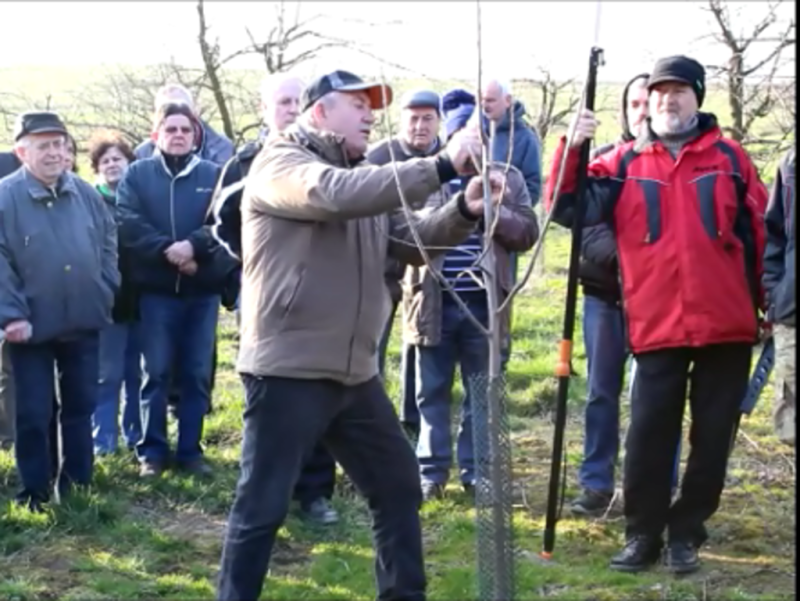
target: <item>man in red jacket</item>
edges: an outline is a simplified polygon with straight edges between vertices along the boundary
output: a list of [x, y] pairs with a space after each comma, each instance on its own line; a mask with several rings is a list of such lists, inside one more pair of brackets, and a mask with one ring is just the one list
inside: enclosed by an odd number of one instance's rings
[[[723, 137], [714, 115], [698, 112], [705, 94], [705, 72], [699, 63], [681, 55], [658, 60], [648, 81], [650, 116], [638, 139], [619, 146], [590, 162], [587, 185], [585, 225], [609, 222], [616, 236], [628, 338], [638, 369], [631, 402], [631, 420], [624, 466], [624, 487], [627, 542], [624, 549], [612, 559], [611, 568], [623, 571], [642, 571], [661, 558], [663, 531], [668, 530], [666, 556], [669, 567], [678, 574], [699, 569], [697, 550], [708, 538], [704, 524], [716, 512], [723, 488], [734, 421], [747, 388], [752, 350], [759, 333], [758, 310], [764, 308], [761, 280], [764, 248], [763, 218], [768, 194], [748, 156], [737, 142]], [[554, 209], [554, 221], [568, 227], [573, 220], [579, 146], [594, 135], [597, 123], [592, 112], [583, 110], [574, 122], [571, 148], [566, 149], [563, 138], [555, 154], [550, 182], [555, 182], [562, 156], [567, 152], [564, 181]], [[679, 498], [671, 505], [670, 490], [674, 453], [680, 436], [687, 388], [691, 410], [691, 449]], [[546, 199], [553, 203], [553, 184], [549, 182]]]

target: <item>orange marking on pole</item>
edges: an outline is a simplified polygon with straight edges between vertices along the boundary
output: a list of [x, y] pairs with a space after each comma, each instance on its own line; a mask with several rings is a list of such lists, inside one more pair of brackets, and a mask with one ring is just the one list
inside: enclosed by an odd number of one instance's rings
[[571, 373], [570, 365], [572, 346], [572, 342], [567, 340], [563, 340], [559, 343], [558, 356], [555, 372], [557, 377], [569, 377]]

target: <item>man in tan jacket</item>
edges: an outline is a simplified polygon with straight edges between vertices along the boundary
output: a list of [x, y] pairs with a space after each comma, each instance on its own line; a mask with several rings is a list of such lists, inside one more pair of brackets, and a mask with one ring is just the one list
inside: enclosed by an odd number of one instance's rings
[[[305, 458], [320, 438], [368, 501], [373, 519], [378, 599], [424, 600], [426, 587], [419, 515], [421, 492], [417, 462], [378, 374], [377, 346], [391, 306], [384, 279], [387, 254], [414, 265], [423, 263], [401, 207], [401, 195], [416, 205], [439, 190], [443, 183], [471, 171], [470, 154], [479, 155], [479, 133], [472, 128], [459, 134], [438, 157], [413, 159], [396, 165], [372, 166], [363, 162], [376, 110], [391, 102], [391, 88], [365, 82], [349, 72], [335, 71], [316, 80], [304, 91], [301, 122], [266, 142], [251, 170], [242, 199], [243, 271], [239, 368], [245, 389], [244, 428], [240, 478], [224, 544], [217, 596], [220, 601], [256, 600], [260, 595], [277, 532], [286, 517], [293, 486]], [[424, 244], [433, 247], [451, 246], [465, 239], [479, 224], [483, 192], [480, 178], [473, 178], [462, 193], [423, 218], [410, 216]], [[502, 175], [490, 179], [495, 203], [502, 188]]]

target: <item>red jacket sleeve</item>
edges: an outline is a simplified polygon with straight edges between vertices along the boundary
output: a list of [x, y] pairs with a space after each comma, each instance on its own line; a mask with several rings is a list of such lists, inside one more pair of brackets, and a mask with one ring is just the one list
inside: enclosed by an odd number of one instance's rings
[[[599, 156], [589, 163], [586, 189], [584, 226], [596, 225], [610, 218], [624, 182], [615, 177], [620, 159], [626, 148], [623, 144]], [[562, 136], [555, 151], [545, 189], [545, 208], [549, 212], [556, 208], [553, 218], [557, 223], [569, 227], [572, 221], [572, 209], [574, 205], [580, 155], [579, 149], [566, 149], [566, 138]], [[554, 198], [556, 185], [565, 151], [566, 151], [566, 162], [558, 200]]]

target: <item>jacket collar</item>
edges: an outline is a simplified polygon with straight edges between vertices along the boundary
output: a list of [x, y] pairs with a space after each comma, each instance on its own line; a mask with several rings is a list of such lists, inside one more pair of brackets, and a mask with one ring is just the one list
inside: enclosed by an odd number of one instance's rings
[[316, 154], [325, 161], [336, 166], [350, 168], [364, 159], [349, 160], [344, 147], [344, 137], [332, 132], [322, 131], [309, 126], [296, 123], [285, 130], [281, 135], [304, 146]]
[[77, 187], [75, 183], [76, 176], [71, 172], [64, 172], [52, 188], [48, 188], [31, 173], [27, 167], [23, 167], [23, 173], [29, 194], [36, 200], [51, 200], [65, 193], [77, 194]]
[[[195, 153], [191, 153], [191, 156], [188, 162], [181, 172], [174, 176], [175, 180], [187, 175], [200, 163], [201, 159]], [[152, 157], [157, 159], [165, 174], [171, 179], [173, 177], [167, 165], [163, 155], [157, 146]]]

